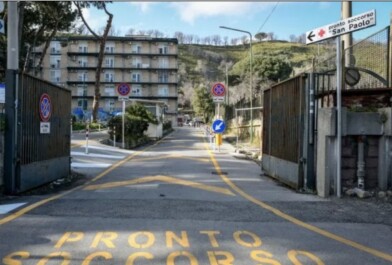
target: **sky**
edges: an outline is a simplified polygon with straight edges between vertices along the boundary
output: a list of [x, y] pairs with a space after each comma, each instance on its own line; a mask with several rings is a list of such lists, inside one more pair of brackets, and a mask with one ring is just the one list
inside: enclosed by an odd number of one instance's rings
[[[239, 2], [227, 1], [213, 2], [209, 1], [197, 2], [184, 1], [180, 2], [114, 2], [108, 5], [108, 10], [114, 15], [113, 22], [114, 28], [123, 36], [129, 28], [140, 30], [158, 30], [162, 32], [168, 37], [173, 37], [175, 32], [197, 35], [201, 38], [214, 35], [231, 38], [239, 38], [246, 34], [219, 28], [219, 25], [248, 31], [253, 35], [259, 32], [272, 32], [281, 40], [289, 40], [290, 35], [298, 36], [312, 30], [341, 20], [341, 2], [263, 2], [259, 1], [247, 2]], [[362, 39], [388, 26], [392, 12], [392, 2], [352, 1], [352, 16], [376, 9], [376, 26], [354, 32], [354, 39]], [[93, 29], [98, 29], [106, 24], [107, 17], [102, 10], [91, 9], [84, 12]]]

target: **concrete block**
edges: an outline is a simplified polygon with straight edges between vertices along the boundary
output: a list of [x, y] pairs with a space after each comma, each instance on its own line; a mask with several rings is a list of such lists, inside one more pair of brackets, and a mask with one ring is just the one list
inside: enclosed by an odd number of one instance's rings
[[383, 135], [382, 123], [380, 122], [381, 118], [379, 113], [375, 112], [347, 112], [346, 123], [344, 129], [344, 135]]

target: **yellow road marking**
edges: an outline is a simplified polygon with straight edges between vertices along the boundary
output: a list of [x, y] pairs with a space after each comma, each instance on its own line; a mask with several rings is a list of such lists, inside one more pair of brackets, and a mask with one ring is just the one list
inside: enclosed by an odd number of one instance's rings
[[179, 155], [166, 155], [164, 156], [157, 156], [153, 157], [139, 158], [131, 160], [134, 162], [138, 162], [151, 160], [166, 159], [174, 158], [183, 159], [193, 160], [202, 162], [209, 163], [210, 161], [209, 159], [201, 158], [190, 157], [186, 157]]
[[168, 176], [163, 176], [149, 176], [126, 181], [110, 182], [110, 183], [90, 185], [84, 188], [84, 190], [97, 190], [110, 188], [126, 186], [139, 184], [159, 181], [174, 184], [192, 187], [195, 188], [213, 192], [225, 194], [225, 195], [236, 196], [228, 189], [219, 187], [211, 186], [187, 180], [180, 179]]
[[386, 260], [392, 262], [392, 255], [380, 251], [350, 240], [337, 235], [330, 232], [309, 224], [285, 213], [253, 197], [242, 190], [231, 181], [227, 176], [223, 174], [219, 165], [213, 154], [209, 148], [204, 138], [203, 137], [205, 147], [209, 154], [212, 162], [215, 168], [219, 175], [226, 184], [232, 189], [244, 198], [253, 203], [292, 223], [326, 237], [360, 250], [381, 258]]
[[37, 202], [27, 206], [1, 219], [0, 220], [0, 226], [16, 219], [22, 216], [30, 211], [39, 207], [47, 203], [63, 197], [68, 194], [83, 188], [84, 187], [89, 185], [107, 174], [118, 167], [127, 162], [136, 156], [146, 151], [159, 144], [164, 138], [163, 138], [152, 145], [145, 148], [130, 155], [122, 160], [117, 162], [97, 176], [91, 180], [82, 185], [57, 195], [52, 196], [48, 198]]

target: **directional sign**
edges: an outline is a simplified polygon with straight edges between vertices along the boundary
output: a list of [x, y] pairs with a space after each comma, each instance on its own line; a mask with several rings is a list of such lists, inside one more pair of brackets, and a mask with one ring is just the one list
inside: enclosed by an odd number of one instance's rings
[[226, 125], [224, 121], [219, 119], [217, 120], [215, 120], [212, 125], [212, 130], [216, 133], [220, 133], [224, 132]]
[[39, 105], [39, 112], [40, 118], [42, 122], [48, 122], [50, 118], [52, 113], [52, 109], [51, 100], [49, 95], [45, 93], [43, 93], [40, 98]]
[[376, 25], [376, 10], [372, 10], [367, 12], [330, 24], [307, 32], [306, 35], [306, 44], [310, 44], [331, 38], [336, 37], [340, 35], [359, 30], [364, 29]]

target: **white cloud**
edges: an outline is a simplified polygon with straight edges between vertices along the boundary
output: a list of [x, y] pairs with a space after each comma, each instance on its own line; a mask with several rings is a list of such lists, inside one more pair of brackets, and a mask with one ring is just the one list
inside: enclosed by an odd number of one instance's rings
[[156, 2], [133, 2], [129, 4], [136, 6], [144, 13], [145, 13], [149, 10], [152, 5], [157, 4]]
[[272, 4], [271, 3], [265, 2], [177, 2], [170, 5], [175, 8], [177, 12], [179, 12], [181, 19], [186, 22], [192, 24], [199, 18], [204, 17], [231, 16], [241, 16], [249, 13], [256, 10], [264, 9]]

